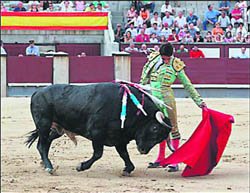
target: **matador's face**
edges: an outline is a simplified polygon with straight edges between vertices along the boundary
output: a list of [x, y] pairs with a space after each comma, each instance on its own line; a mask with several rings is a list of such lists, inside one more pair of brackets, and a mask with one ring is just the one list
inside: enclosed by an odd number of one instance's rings
[[163, 55], [161, 56], [163, 61], [165, 62], [163, 63], [169, 63], [169, 62], [171, 58], [171, 56], [165, 56]]

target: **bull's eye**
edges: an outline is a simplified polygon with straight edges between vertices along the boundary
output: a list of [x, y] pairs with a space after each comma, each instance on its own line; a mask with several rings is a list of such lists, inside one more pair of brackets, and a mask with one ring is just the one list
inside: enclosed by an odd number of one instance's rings
[[153, 132], [157, 132], [158, 130], [156, 126], [153, 127]]

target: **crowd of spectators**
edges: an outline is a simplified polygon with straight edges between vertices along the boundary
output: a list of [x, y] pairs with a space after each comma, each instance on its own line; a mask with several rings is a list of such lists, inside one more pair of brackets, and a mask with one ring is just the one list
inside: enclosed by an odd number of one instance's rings
[[[157, 43], [162, 42], [179, 42], [183, 43], [206, 42], [245, 43], [250, 43], [249, 36], [250, 34], [249, 27], [244, 25], [244, 16], [247, 15], [247, 24], [250, 25], [250, 10], [249, 6], [247, 7], [246, 1], [238, 1], [231, 10], [231, 5], [229, 1], [219, 1], [218, 8], [214, 8], [212, 4], [208, 5], [207, 10], [204, 15], [204, 20], [202, 21], [198, 15], [196, 15], [191, 9], [187, 14], [187, 18], [184, 14], [184, 10], [181, 8], [179, 3], [177, 3], [177, 7], [172, 8], [168, 0], [161, 6], [160, 13], [154, 10], [154, 6], [147, 8], [145, 1], [141, 1], [139, 5], [132, 3], [130, 8], [127, 12], [126, 17], [127, 21], [124, 26], [118, 24], [115, 29], [115, 41], [128, 43], [133, 42]], [[211, 30], [207, 30], [208, 25], [212, 26]], [[247, 10], [247, 14], [243, 13]]]
[[[4, 6], [6, 2], [1, 1], [1, 12], [13, 11], [34, 12], [105, 12], [109, 11], [109, 6], [107, 2], [105, 1], [93, 1], [89, 3], [86, 3], [86, 1], [67, 1], [69, 0], [63, 1], [50, 1], [46, 0], [44, 1], [11, 1], [8, 2], [8, 6]], [[26, 7], [24, 6], [24, 2], [25, 2]]]

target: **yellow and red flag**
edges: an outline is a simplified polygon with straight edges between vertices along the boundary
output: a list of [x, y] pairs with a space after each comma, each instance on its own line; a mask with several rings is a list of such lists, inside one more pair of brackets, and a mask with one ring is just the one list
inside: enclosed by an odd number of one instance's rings
[[108, 29], [108, 12], [1, 12], [1, 30], [104, 30]]

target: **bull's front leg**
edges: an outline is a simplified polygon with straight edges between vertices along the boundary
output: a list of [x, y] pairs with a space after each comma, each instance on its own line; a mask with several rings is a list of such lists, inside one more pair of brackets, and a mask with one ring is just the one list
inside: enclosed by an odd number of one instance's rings
[[125, 169], [124, 167], [122, 175], [125, 176], [130, 176], [130, 174], [135, 168], [133, 164], [130, 159], [127, 149], [127, 145], [125, 144], [121, 144], [123, 145], [119, 145], [115, 146], [116, 149], [122, 159], [124, 160], [125, 164]]
[[82, 171], [86, 170], [90, 168], [94, 162], [101, 158], [103, 154], [103, 144], [101, 144], [97, 141], [92, 141], [92, 145], [94, 150], [93, 155], [88, 161], [82, 162], [77, 166], [76, 170], [78, 171]]

